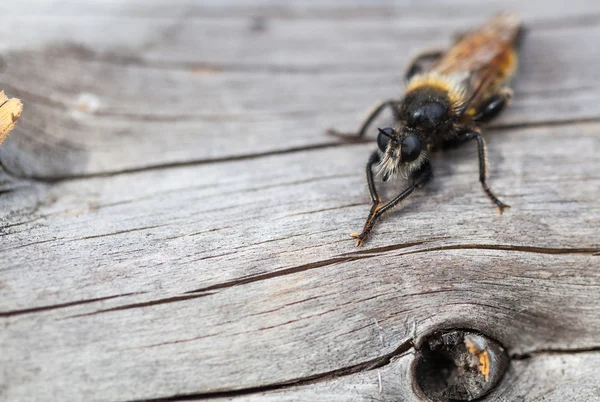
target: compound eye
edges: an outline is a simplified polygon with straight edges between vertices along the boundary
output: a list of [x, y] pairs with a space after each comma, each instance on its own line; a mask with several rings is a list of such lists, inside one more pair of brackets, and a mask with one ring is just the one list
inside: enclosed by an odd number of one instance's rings
[[406, 137], [402, 140], [401, 147], [401, 157], [403, 162], [411, 162], [417, 159], [420, 154], [421, 150], [421, 143], [417, 136], [411, 134]]
[[388, 144], [394, 136], [394, 132], [393, 128], [389, 127], [387, 127], [383, 129], [379, 129], [379, 133], [377, 139], [377, 144], [379, 149], [383, 152], [385, 152]]

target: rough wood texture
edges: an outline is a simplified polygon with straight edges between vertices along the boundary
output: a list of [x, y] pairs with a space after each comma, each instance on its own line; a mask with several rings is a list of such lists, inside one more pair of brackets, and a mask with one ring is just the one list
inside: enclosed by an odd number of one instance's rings
[[[548, 2], [541, 8], [524, 2], [416, 4], [315, 2], [302, 5], [245, 2], [92, 1], [55, 8], [41, 1], [27, 0], [7, 11], [0, 33], [12, 32], [16, 42], [1, 44], [0, 87], [24, 100], [26, 112], [0, 152], [0, 400], [141, 400], [161, 398], [256, 400], [420, 400], [410, 372], [420, 338], [443, 327], [480, 330], [502, 343], [513, 357], [509, 372], [487, 401], [600, 399], [600, 328], [599, 133], [598, 7], [586, 2]], [[323, 134], [327, 127], [354, 128], [359, 114], [377, 99], [399, 94], [403, 64], [417, 48], [447, 44], [455, 31], [474, 25], [501, 7], [520, 11], [529, 26], [513, 106], [485, 132], [489, 147], [490, 185], [513, 208], [500, 217], [479, 189], [475, 145], [435, 156], [435, 179], [383, 221], [363, 248], [357, 250], [348, 234], [360, 227], [369, 209], [362, 168], [374, 143], [341, 144]]]
[[423, 47], [447, 46], [456, 32], [478, 24], [493, 11], [514, 6], [527, 20], [530, 31], [524, 44], [522, 68], [517, 81], [518, 89], [511, 112], [494, 123], [501, 126], [565, 120], [594, 118], [600, 113], [599, 78], [595, 66], [600, 63], [600, 53], [595, 51], [600, 28], [590, 14], [589, 2], [569, 2], [568, 14], [560, 0], [540, 7], [516, 6], [519, 2], [476, 5], [437, 6], [408, 4], [368, 6], [369, 2], [352, 4], [339, 8], [337, 1], [298, 9], [291, 6], [247, 8], [253, 3], [224, 6], [179, 1], [179, 8], [169, 3], [168, 18], [151, 18], [166, 15], [165, 7], [157, 3], [97, 1], [85, 7], [46, 10], [52, 17], [40, 18], [46, 7], [35, 14], [24, 6], [8, 11], [15, 16], [0, 26], [0, 36], [23, 38], [5, 45], [0, 80], [8, 91], [21, 97], [28, 105], [28, 118], [17, 129], [20, 134], [0, 149], [0, 159], [15, 175], [48, 179], [210, 161], [332, 144], [332, 138], [322, 135], [326, 127], [354, 128], [360, 115], [376, 100], [400, 94], [402, 71], [412, 54]]
[[[600, 365], [600, 357], [597, 352], [577, 353], [542, 353], [530, 358], [515, 360], [503, 383], [490, 395], [485, 400], [508, 402], [521, 401], [597, 401], [600, 397], [600, 389], [597, 383], [589, 380], [597, 377], [597, 370]], [[418, 402], [423, 400], [412, 392], [412, 375], [410, 371], [410, 364], [415, 355], [408, 353], [393, 360], [382, 369], [376, 368], [359, 373], [322, 381], [314, 381], [298, 386], [293, 386], [271, 391], [254, 393], [233, 398], [237, 402], [279, 401], [284, 402], [310, 402], [318, 400], [335, 401], [365, 400], [370, 401], [395, 401]], [[189, 400], [220, 401], [224, 398], [190, 398]]]

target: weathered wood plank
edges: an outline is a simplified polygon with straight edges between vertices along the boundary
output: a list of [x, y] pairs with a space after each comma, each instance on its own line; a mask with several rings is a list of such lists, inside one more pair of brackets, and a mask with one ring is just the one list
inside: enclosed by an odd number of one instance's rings
[[[19, 314], [3, 319], [5, 328], [0, 337], [3, 347], [4, 387], [7, 399], [22, 400], [31, 390], [63, 400], [128, 400], [184, 394], [213, 393], [288, 382], [315, 376], [323, 376], [341, 369], [376, 360], [390, 353], [413, 336], [446, 325], [471, 327], [492, 334], [514, 351], [532, 348], [590, 348], [597, 345], [600, 323], [593, 307], [598, 303], [599, 278], [581, 273], [581, 266], [590, 266], [592, 257], [532, 255], [514, 252], [464, 250], [452, 252], [425, 253], [394, 263], [384, 256], [311, 270], [210, 293], [181, 295], [195, 298], [180, 300], [165, 293], [155, 294], [153, 301], [141, 303], [135, 296], [125, 297], [28, 314]], [[489, 275], [493, 268], [498, 269], [498, 260], [508, 267]], [[472, 267], [470, 272], [460, 272], [465, 265]], [[149, 376], [154, 381], [140, 388]], [[544, 267], [543, 273], [530, 267]], [[562, 306], [558, 312], [552, 303]]]
[[[17, 14], [0, 28], [0, 33], [15, 36], [15, 42], [5, 46], [0, 83], [25, 100], [30, 111], [27, 119], [0, 151], [0, 160], [13, 175], [47, 179], [194, 162], [289, 150], [333, 143], [323, 132], [329, 126], [352, 129], [365, 109], [375, 100], [400, 94], [402, 70], [410, 56], [420, 48], [448, 44], [452, 33], [483, 20], [480, 12], [449, 20], [447, 8], [402, 6], [382, 32], [381, 21], [351, 10], [352, 19], [314, 17], [323, 9], [308, 7], [313, 18], [275, 15], [263, 29], [254, 30], [254, 17], [216, 18], [218, 6], [202, 18], [205, 8], [180, 9], [193, 17], [151, 18], [153, 7], [163, 8], [154, 2], [134, 17], [128, 16], [140, 3], [123, 5], [99, 2], [89, 8], [92, 16], [96, 7], [111, 18], [34, 18]], [[568, 20], [562, 29], [556, 21], [564, 11], [561, 2], [551, 2], [539, 16], [529, 4], [518, 7], [530, 21], [530, 32], [524, 44], [522, 70], [516, 83], [517, 94], [512, 108], [496, 124], [511, 125], [596, 118], [599, 112], [598, 77], [594, 68], [600, 57], [595, 41], [599, 27], [589, 16], [579, 24]], [[571, 12], [590, 11], [583, 4], [575, 3]], [[472, 8], [457, 3], [454, 13]], [[83, 9], [75, 7], [63, 13], [80, 13]], [[380, 9], [389, 14], [390, 5], [383, 3]], [[126, 9], [125, 17], [112, 15]], [[224, 15], [231, 11], [229, 7], [222, 8]]]
[[545, 2], [544, 7], [539, 7], [539, 4], [514, 0], [491, 0], [483, 4], [474, 0], [434, 2], [426, 1], [417, 3], [408, 1], [368, 0], [317, 0], [298, 2], [271, 0], [229, 0], [225, 2], [217, 0], [206, 0], [201, 3], [187, 0], [174, 0], [167, 5], [159, 0], [129, 0], [125, 1], [105, 0], [88, 0], [85, 4], [69, 3], [57, 7], [56, 4], [38, 0], [21, 0], [18, 5], [3, 10], [5, 17], [19, 16], [24, 17], [109, 17], [121, 16], [156, 19], [180, 17], [193, 18], [218, 18], [222, 19], [262, 15], [272, 18], [301, 18], [318, 19], [323, 18], [366, 19], [386, 17], [391, 18], [404, 18], [406, 23], [416, 26], [422, 26], [422, 20], [448, 22], [449, 18], [443, 19], [445, 14], [455, 20], [463, 18], [480, 18], [484, 14], [500, 10], [513, 9], [530, 18], [559, 18], [562, 22], [577, 18], [581, 21], [594, 21], [596, 9], [584, 0], [572, 0], [567, 8], [557, 0]]
[[[42, 395], [54, 395], [56, 399], [116, 400], [143, 399], [154, 396], [219, 392], [280, 383], [316, 376], [375, 360], [394, 351], [398, 346], [414, 336], [445, 325], [471, 327], [493, 335], [514, 351], [545, 349], [591, 348], [597, 345], [600, 323], [594, 309], [598, 302], [600, 279], [596, 273], [581, 272], [581, 266], [591, 267], [593, 257], [532, 255], [518, 252], [464, 250], [458, 251], [422, 253], [395, 263], [387, 255], [316, 269], [213, 292], [170, 297], [166, 292], [154, 294], [154, 300], [141, 303], [136, 295], [28, 314], [17, 314], [5, 318], [0, 342], [3, 346], [4, 387], [7, 399], [20, 400], [35, 388]], [[468, 273], [460, 270], [466, 265], [473, 267]], [[151, 375], [152, 383], [139, 387]], [[562, 306], [558, 312], [552, 303]], [[499, 271], [498, 261], [505, 267]]]
[[[417, 402], [423, 400], [416, 396], [413, 390], [413, 377], [410, 371], [415, 354], [411, 351], [395, 357], [392, 361], [378, 368], [369, 368], [357, 373], [306, 382], [300, 385], [285, 386], [280, 389], [271, 391], [251, 393], [247, 395], [236, 396], [231, 393], [230, 400], [251, 402], [258, 401], [323, 401], [396, 401]], [[211, 401], [223, 400], [225, 395], [220, 395], [213, 398], [209, 397], [204, 399]], [[192, 397], [189, 400], [202, 400]]]
[[[513, 361], [511, 369], [507, 375], [505, 383], [484, 399], [490, 401], [534, 401], [559, 402], [567, 400], [592, 401], [600, 399], [600, 391], [596, 383], [591, 380], [597, 376], [597, 369], [600, 365], [600, 356], [596, 351], [582, 353], [542, 353], [529, 359]], [[278, 390], [234, 397], [229, 399], [237, 402], [272, 401], [328, 401], [368, 400], [373, 401], [423, 401], [412, 392], [412, 377], [409, 371], [414, 354], [407, 353], [384, 367], [334, 379], [285, 388]], [[197, 399], [191, 398], [187, 400], [223, 400], [223, 397], [211, 399], [207, 398]]]
[[[0, 400], [139, 400], [190, 395], [199, 399], [268, 400], [417, 400], [410, 371], [415, 343], [432, 330], [472, 327], [499, 340], [513, 357], [512, 368], [489, 400], [564, 400], [575, 395], [592, 400], [598, 397], [597, 372], [600, 340], [600, 245], [598, 191], [600, 180], [597, 62], [598, 9], [585, 1], [547, 2], [542, 9], [532, 2], [422, 2], [320, 1], [284, 4], [271, 1], [218, 1], [98, 0], [60, 5], [36, 0], [25, 0], [7, 10], [0, 28], [0, 35], [14, 39], [0, 44], [0, 87], [26, 100], [26, 111], [18, 129], [0, 151]], [[403, 65], [412, 52], [425, 46], [448, 44], [452, 33], [482, 21], [485, 16], [505, 7], [521, 12], [529, 28], [513, 106], [487, 132], [492, 187], [513, 209], [499, 217], [479, 189], [475, 147], [466, 147], [434, 158], [435, 179], [382, 222], [365, 248], [355, 249], [348, 234], [362, 226], [368, 207], [362, 169], [373, 144], [342, 145], [322, 134], [328, 126], [351, 129], [366, 106], [376, 99], [399, 93]]]
[[17, 188], [27, 186], [28, 184], [27, 182], [8, 174], [0, 167], [0, 194], [9, 191], [11, 191]]
[[[40, 186], [1, 198], [2, 211], [10, 211], [15, 206], [37, 208], [34, 214], [2, 216], [4, 225], [18, 225], [8, 229], [3, 240], [3, 258], [16, 264], [32, 264], [30, 249], [21, 246], [28, 241], [51, 241], [58, 250], [52, 259], [57, 266], [80, 259], [79, 255], [69, 256], [70, 243], [91, 241], [100, 247], [95, 251], [83, 246], [89, 261], [103, 261], [102, 256], [118, 237], [104, 235], [123, 232], [121, 252], [138, 250], [140, 240], [149, 245], [155, 243], [181, 250], [190, 249], [188, 258], [177, 254], [173, 262], [161, 247], [143, 251], [148, 260], [161, 265], [167, 263], [175, 272], [199, 257], [211, 265], [233, 265], [225, 271], [208, 269], [187, 285], [193, 287], [213, 286], [222, 281], [269, 272], [277, 267], [293, 266], [299, 261], [311, 262], [336, 257], [353, 250], [348, 234], [361, 226], [368, 207], [362, 167], [372, 145], [357, 145], [250, 160], [146, 172], [85, 181], [71, 181], [48, 187]], [[420, 248], [454, 244], [475, 244], [529, 246], [553, 248], [594, 249], [600, 244], [599, 234], [592, 223], [597, 215], [598, 123], [491, 133], [488, 137], [492, 187], [513, 207], [506, 216], [498, 216], [479, 188], [475, 150], [473, 146], [440, 155], [433, 160], [436, 177], [433, 182], [380, 224], [368, 246], [376, 248], [403, 243], [425, 243]], [[18, 293], [5, 298], [6, 309], [19, 308], [21, 298]], [[50, 304], [65, 302], [64, 295], [39, 302]], [[394, 193], [394, 185], [388, 186], [387, 196]], [[562, 145], [565, 138], [569, 139], [568, 150]], [[19, 225], [32, 219], [35, 224]], [[442, 218], [446, 225], [435, 225]], [[141, 284], [132, 278], [136, 287]]]
[[458, 150], [435, 158], [436, 180], [381, 224], [367, 248], [356, 250], [347, 234], [362, 224], [367, 208], [362, 165], [371, 145], [358, 145], [232, 162], [151, 171], [31, 187], [6, 194], [0, 199], [3, 227], [0, 279], [0, 315], [6, 329], [0, 336], [7, 381], [6, 396], [19, 399], [32, 389], [59, 399], [137, 399], [220, 392], [271, 385], [322, 376], [379, 359], [434, 328], [457, 326], [478, 329], [500, 340], [513, 354], [548, 349], [594, 348], [599, 342], [600, 319], [594, 310], [600, 301], [598, 259], [600, 239], [595, 223], [600, 215], [596, 200], [598, 184], [598, 123], [589, 123], [496, 132], [489, 136], [492, 186], [514, 207], [509, 213], [498, 217], [478, 188], [474, 150]]

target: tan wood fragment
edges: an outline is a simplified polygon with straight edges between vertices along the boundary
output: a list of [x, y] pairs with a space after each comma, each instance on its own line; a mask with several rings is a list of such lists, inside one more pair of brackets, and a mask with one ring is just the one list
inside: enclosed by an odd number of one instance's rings
[[23, 104], [18, 98], [9, 98], [5, 95], [4, 91], [0, 91], [0, 145], [7, 138], [14, 128], [23, 110]]

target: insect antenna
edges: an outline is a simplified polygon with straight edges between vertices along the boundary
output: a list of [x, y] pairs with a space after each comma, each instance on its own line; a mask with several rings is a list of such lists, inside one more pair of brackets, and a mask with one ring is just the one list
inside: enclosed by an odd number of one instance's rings
[[387, 132], [380, 128], [378, 128], [379, 133], [389, 138], [396, 144], [398, 144], [398, 141], [395, 136], [388, 134]]

